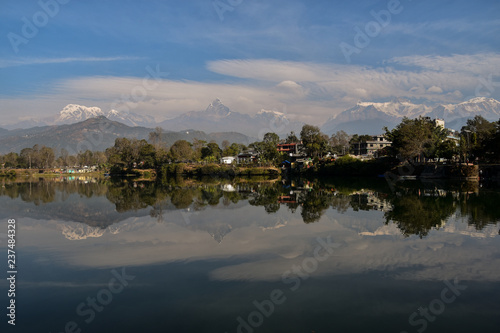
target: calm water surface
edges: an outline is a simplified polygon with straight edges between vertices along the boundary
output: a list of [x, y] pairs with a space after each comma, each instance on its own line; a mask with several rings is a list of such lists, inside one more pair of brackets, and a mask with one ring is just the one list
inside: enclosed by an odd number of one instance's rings
[[498, 332], [500, 325], [500, 193], [494, 184], [424, 182], [406, 182], [391, 189], [383, 179], [333, 179], [266, 182], [232, 181], [174, 181], [167, 183], [77, 180], [62, 180], [4, 184], [0, 190], [1, 219], [0, 246], [4, 255], [1, 266], [5, 276], [7, 269], [7, 219], [17, 219], [17, 247], [16, 326], [7, 325], [7, 281], [2, 279], [2, 332], [334, 332]]

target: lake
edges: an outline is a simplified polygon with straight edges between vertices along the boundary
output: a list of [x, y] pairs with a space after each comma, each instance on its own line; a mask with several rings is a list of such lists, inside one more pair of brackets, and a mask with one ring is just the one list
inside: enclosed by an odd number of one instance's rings
[[[0, 189], [2, 268], [7, 273], [8, 220], [15, 219], [16, 233], [15, 257], [17, 268], [15, 287], [15, 326], [9, 325], [7, 292], [3, 292], [2, 332], [369, 332], [497, 332], [500, 325], [500, 193], [498, 185], [460, 182], [412, 181], [389, 184], [383, 179], [300, 179], [271, 181], [262, 179], [202, 180], [171, 179], [167, 184], [74, 177], [34, 182], [4, 183]], [[9, 290], [10, 282], [2, 278], [0, 290]]]

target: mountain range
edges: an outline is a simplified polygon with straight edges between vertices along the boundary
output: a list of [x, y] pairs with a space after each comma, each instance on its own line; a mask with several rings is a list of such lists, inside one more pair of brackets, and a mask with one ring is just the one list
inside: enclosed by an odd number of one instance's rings
[[[155, 129], [138, 126], [132, 127], [119, 122], [111, 120], [103, 116], [97, 117], [71, 124], [56, 125], [35, 127], [27, 129], [5, 130], [0, 132], [0, 153], [3, 154], [10, 152], [15, 152], [19, 153], [23, 148], [32, 147], [36, 144], [54, 148], [57, 153], [63, 148], [67, 150], [71, 155], [83, 150], [102, 151], [109, 147], [113, 146], [116, 139], [122, 137], [141, 139], [148, 139], [150, 134]], [[186, 140], [191, 142], [195, 139], [204, 140], [208, 142], [214, 141], [221, 145], [224, 140], [231, 142], [241, 143], [246, 145], [257, 140], [254, 138], [248, 137], [240, 133], [231, 132], [217, 133], [206, 133], [202, 131], [192, 130], [178, 132], [170, 131], [164, 131], [162, 134], [162, 140], [166, 145], [171, 145], [178, 140]]]
[[335, 133], [336, 131], [343, 130], [349, 134], [379, 134], [383, 132], [382, 128], [385, 126], [392, 128], [402, 121], [403, 117], [414, 118], [421, 116], [429, 117], [432, 119], [438, 118], [444, 120], [447, 128], [458, 130], [466, 124], [467, 119], [480, 115], [490, 121], [498, 121], [500, 117], [500, 102], [494, 99], [483, 97], [478, 97], [456, 104], [441, 104], [434, 106], [430, 106], [423, 104], [416, 104], [404, 99], [398, 98], [385, 103], [363, 102], [358, 102], [357, 105], [336, 115], [331, 117], [325, 122], [321, 128], [324, 133], [329, 134]]
[[70, 104], [63, 108], [57, 115], [40, 119], [30, 119], [8, 126], [7, 129], [14, 129], [56, 125], [72, 124], [93, 118], [103, 116], [111, 120], [133, 127], [139, 126], [152, 128], [159, 127], [171, 131], [190, 130], [194, 129], [208, 133], [215, 132], [239, 132], [251, 137], [263, 137], [266, 132], [274, 132], [280, 135], [285, 135], [291, 131], [300, 131], [304, 123], [290, 121], [284, 113], [272, 110], [261, 110], [253, 116], [233, 111], [223, 104], [219, 99], [215, 99], [204, 111], [191, 111], [173, 118], [158, 122], [153, 117], [136, 113], [113, 110], [106, 112], [97, 107], [88, 107], [74, 104]]
[[[262, 138], [265, 133], [274, 132], [283, 137], [292, 131], [299, 133], [304, 123], [290, 120], [286, 114], [272, 110], [261, 110], [252, 116], [231, 110], [217, 98], [203, 111], [192, 111], [159, 123], [151, 116], [113, 110], [106, 113], [99, 108], [70, 104], [63, 108], [57, 115], [41, 119], [31, 119], [10, 127], [10, 130], [0, 128], [0, 154], [12, 151], [18, 152], [22, 149], [37, 144], [44, 145], [59, 149], [69, 147], [78, 152], [78, 148], [98, 150], [103, 150], [113, 145], [116, 138], [123, 137], [147, 139], [155, 127], [164, 128], [164, 142], [170, 144], [180, 139], [191, 141], [195, 138], [207, 141], [215, 140], [219, 144], [224, 141], [248, 144]], [[405, 117], [413, 118], [423, 116], [445, 120], [447, 128], [458, 130], [466, 123], [467, 119], [480, 115], [491, 121], [497, 121], [500, 117], [500, 102], [494, 99], [482, 97], [477, 97], [464, 102], [455, 104], [441, 104], [432, 106], [399, 98], [386, 102], [358, 102], [355, 106], [329, 118], [320, 128], [324, 133], [330, 135], [342, 129], [349, 134], [379, 134], [383, 132], [383, 127], [393, 128]]]
[[233, 111], [223, 104], [219, 99], [215, 99], [204, 111], [192, 111], [171, 119], [161, 122], [159, 126], [168, 130], [176, 130], [193, 128], [207, 132], [217, 132], [234, 131], [242, 133], [249, 136], [262, 138], [266, 132], [272, 132], [283, 136], [292, 131], [299, 132], [304, 123], [290, 120], [284, 113], [273, 110], [267, 110], [263, 109], [253, 116]]

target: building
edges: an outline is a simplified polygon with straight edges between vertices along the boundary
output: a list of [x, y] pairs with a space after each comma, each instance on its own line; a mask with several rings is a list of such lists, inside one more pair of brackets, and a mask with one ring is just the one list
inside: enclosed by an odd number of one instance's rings
[[281, 143], [277, 145], [277, 148], [278, 152], [287, 154], [292, 162], [299, 158], [307, 157], [305, 156], [307, 155], [302, 152], [302, 143]]
[[257, 154], [253, 152], [244, 152], [237, 155], [237, 163], [251, 163], [255, 161], [258, 157], [258, 154]]
[[233, 163], [236, 159], [236, 157], [232, 156], [225, 156], [227, 157], [222, 157], [220, 161], [221, 164], [227, 164], [229, 165]]
[[351, 150], [353, 153], [353, 155], [364, 155], [372, 157], [378, 157], [378, 151], [386, 147], [390, 147], [392, 143], [386, 139], [384, 135], [371, 136], [371, 140], [362, 141], [351, 144]]
[[277, 147], [278, 152], [284, 152], [288, 154], [292, 153], [293, 154], [298, 154], [300, 150], [301, 146], [301, 144], [299, 143], [281, 143], [283, 144], [278, 144]]
[[434, 123], [436, 127], [442, 127], [440, 128], [445, 129], [445, 121], [442, 119], [437, 118], [433, 120], [433, 124]]

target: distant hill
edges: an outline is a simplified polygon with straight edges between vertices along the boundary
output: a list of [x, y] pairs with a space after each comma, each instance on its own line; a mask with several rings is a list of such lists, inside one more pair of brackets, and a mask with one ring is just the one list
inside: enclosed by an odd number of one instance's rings
[[[113, 146], [116, 139], [122, 137], [142, 139], [149, 139], [149, 133], [155, 129], [144, 127], [134, 127], [128, 126], [119, 122], [110, 120], [103, 116], [100, 116], [72, 124], [45, 126], [31, 128], [6, 131], [0, 131], [0, 153], [3, 154], [13, 151], [19, 153], [23, 148], [32, 147], [36, 144], [54, 148], [58, 153], [63, 147], [72, 154], [82, 150], [102, 151], [109, 147]], [[225, 140], [232, 142], [242, 143], [247, 145], [256, 140], [242, 134], [233, 132], [208, 134], [204, 132], [191, 130], [192, 131], [172, 132], [164, 132], [162, 136], [163, 141], [168, 145], [172, 144], [177, 140], [183, 139], [191, 142], [195, 138], [207, 141], [215, 140], [219, 145]]]

